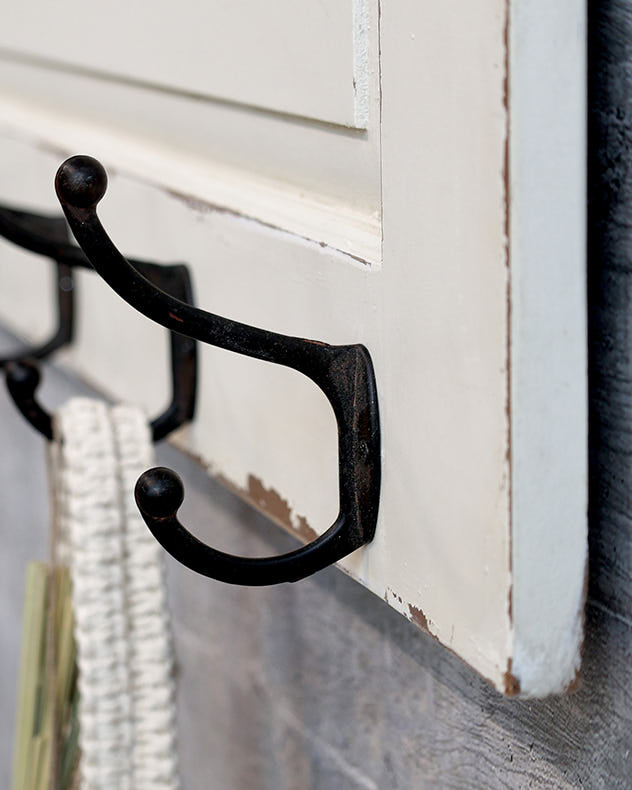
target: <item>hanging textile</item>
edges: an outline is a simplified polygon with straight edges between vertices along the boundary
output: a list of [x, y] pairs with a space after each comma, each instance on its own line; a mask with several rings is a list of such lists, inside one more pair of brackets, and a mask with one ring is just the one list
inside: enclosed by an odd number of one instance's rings
[[131, 406], [110, 406], [95, 399], [75, 398], [63, 406], [54, 417], [55, 437], [50, 449], [56, 562], [70, 568], [79, 672], [79, 732], [81, 789], [91, 790], [150, 790], [179, 788], [176, 752], [173, 663], [161, 549], [143, 523], [133, 499], [134, 481], [154, 462], [149, 425], [141, 411]]

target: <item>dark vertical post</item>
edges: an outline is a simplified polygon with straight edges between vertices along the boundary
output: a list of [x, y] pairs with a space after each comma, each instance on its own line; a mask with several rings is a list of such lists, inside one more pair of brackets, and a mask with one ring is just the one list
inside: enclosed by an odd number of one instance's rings
[[590, 406], [590, 596], [618, 614], [629, 613], [632, 603], [630, 585], [632, 537], [632, 2], [628, 0], [589, 0], [589, 49], [588, 186], [589, 202], [588, 225], [589, 394]]

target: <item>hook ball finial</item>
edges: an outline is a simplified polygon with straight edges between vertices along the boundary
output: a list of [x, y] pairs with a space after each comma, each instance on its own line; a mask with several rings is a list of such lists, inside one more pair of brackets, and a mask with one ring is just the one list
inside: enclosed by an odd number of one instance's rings
[[97, 159], [86, 155], [77, 155], [66, 160], [58, 169], [55, 181], [56, 191], [60, 200], [76, 208], [92, 208], [102, 199], [106, 191], [108, 181], [105, 169]]
[[184, 487], [181, 479], [173, 470], [163, 467], [155, 467], [143, 473], [136, 483], [135, 494], [137, 505], [143, 513], [156, 518], [163, 518], [174, 515], [180, 507], [184, 499]]
[[29, 360], [23, 360], [19, 361], [12, 361], [6, 364], [6, 373], [7, 379], [14, 390], [18, 390], [25, 395], [31, 397], [38, 388], [40, 381], [40, 372], [36, 362]]

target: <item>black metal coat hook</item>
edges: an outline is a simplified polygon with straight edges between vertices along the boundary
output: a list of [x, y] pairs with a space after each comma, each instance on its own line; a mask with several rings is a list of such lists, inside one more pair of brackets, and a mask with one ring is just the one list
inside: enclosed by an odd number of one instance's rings
[[181, 481], [175, 473], [165, 468], [152, 469], [141, 476], [136, 487], [136, 500], [145, 521], [157, 540], [180, 562], [201, 574], [226, 582], [245, 585], [266, 585], [299, 580], [337, 561], [372, 540], [376, 526], [380, 488], [380, 436], [376, 386], [370, 354], [363, 345], [334, 346], [311, 340], [282, 335], [240, 323], [193, 307], [169, 295], [152, 284], [122, 256], [107, 235], [97, 216], [96, 207], [107, 190], [107, 175], [99, 162], [91, 157], [77, 156], [66, 161], [57, 172], [56, 188], [62, 207], [77, 241], [96, 270], [121, 297], [143, 314], [160, 324], [206, 343], [262, 360], [291, 367], [309, 377], [321, 388], [332, 406], [338, 425], [339, 489], [339, 514], [334, 524], [312, 543], [284, 555], [260, 558], [239, 557], [219, 552], [196, 539], [178, 520], [176, 515], [184, 496]]
[[[56, 273], [57, 313], [56, 328], [50, 339], [37, 346], [24, 348], [9, 356], [0, 358], [0, 369], [10, 362], [29, 357], [36, 359], [44, 359], [60, 348], [72, 341], [74, 325], [74, 302], [75, 286], [71, 265], [64, 261], [62, 256], [57, 255], [54, 246], [69, 246], [69, 229], [64, 216], [49, 217], [0, 206], [0, 235], [21, 247], [48, 257], [56, 263]], [[43, 249], [34, 249], [30, 241], [39, 237], [47, 238], [51, 243]]]
[[[185, 423], [194, 419], [197, 387], [197, 345], [193, 339], [176, 332], [170, 332], [171, 360], [171, 399], [167, 408], [151, 422], [153, 440], [157, 442]], [[37, 401], [36, 392], [40, 382], [40, 373], [33, 360], [7, 360], [6, 369], [6, 381], [9, 392], [18, 409], [32, 426], [49, 440], [53, 438], [52, 417]], [[20, 230], [21, 246], [43, 254], [50, 254], [71, 270], [74, 265], [92, 270], [91, 265], [79, 247], [56, 239], [47, 229], [46, 225], [37, 226], [30, 222], [19, 227], [13, 226], [12, 231]], [[193, 290], [188, 269], [184, 264], [164, 265], [135, 260], [130, 263], [159, 287], [188, 303], [193, 303]], [[67, 228], [65, 219], [59, 219], [63, 224]]]
[[[72, 339], [73, 329], [73, 296], [75, 288], [72, 272], [75, 267], [92, 271], [93, 267], [81, 249], [70, 242], [67, 222], [64, 217], [47, 217], [19, 210], [0, 207], [0, 235], [27, 250], [50, 258], [57, 262], [60, 293], [59, 302], [60, 321], [57, 333], [48, 343], [35, 349], [26, 349], [8, 359], [0, 361], [0, 368], [11, 363], [7, 376], [7, 384], [12, 397], [21, 412], [33, 426], [48, 439], [52, 438], [52, 427], [50, 414], [36, 402], [35, 395], [40, 379], [39, 371], [33, 369], [33, 363], [20, 366], [20, 360], [27, 358], [31, 360], [43, 358]], [[171, 350], [172, 386], [171, 399], [168, 408], [152, 422], [152, 434], [155, 442], [163, 439], [183, 424], [193, 419], [195, 409], [197, 382], [197, 352], [195, 340], [173, 331], [170, 335]], [[161, 288], [188, 303], [193, 303], [193, 289], [188, 268], [182, 264], [167, 265], [132, 259], [130, 263]]]

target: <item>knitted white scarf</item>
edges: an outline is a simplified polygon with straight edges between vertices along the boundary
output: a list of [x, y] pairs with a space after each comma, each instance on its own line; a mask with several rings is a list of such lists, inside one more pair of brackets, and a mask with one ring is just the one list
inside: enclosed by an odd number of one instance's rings
[[58, 563], [69, 566], [73, 584], [73, 602], [79, 667], [81, 775], [81, 790], [146, 790], [179, 788], [176, 752], [173, 665], [161, 549], [141, 519], [133, 500], [135, 479], [154, 462], [148, 422], [139, 409], [128, 406], [110, 407], [101, 401], [79, 398], [70, 400], [55, 415], [55, 440], [51, 446], [51, 470]]

